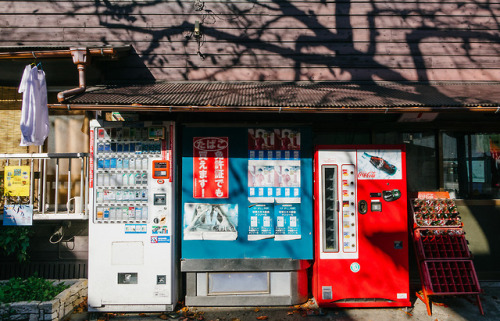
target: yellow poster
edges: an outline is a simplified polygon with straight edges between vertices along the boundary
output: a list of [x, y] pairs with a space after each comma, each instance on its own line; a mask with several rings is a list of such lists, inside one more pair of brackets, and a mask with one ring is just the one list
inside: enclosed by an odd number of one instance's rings
[[4, 195], [9, 196], [29, 196], [30, 192], [30, 166], [5, 166], [4, 171]]

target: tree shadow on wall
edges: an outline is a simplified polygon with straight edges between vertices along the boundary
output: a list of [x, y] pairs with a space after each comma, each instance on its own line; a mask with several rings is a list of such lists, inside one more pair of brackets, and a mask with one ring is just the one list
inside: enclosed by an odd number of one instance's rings
[[[311, 2], [286, 1], [206, 2], [201, 0], [187, 1], [153, 1], [122, 3], [96, 0], [93, 5], [101, 26], [108, 30], [101, 40], [105, 43], [119, 42], [133, 45], [138, 53], [108, 68], [107, 79], [151, 80], [258, 81], [359, 81], [377, 86], [377, 81], [405, 82], [409, 81], [428, 82], [434, 80], [499, 80], [488, 74], [489, 69], [497, 68], [500, 38], [498, 16], [500, 5], [471, 2], [453, 3], [443, 1], [432, 3], [406, 2], [358, 1], [346, 0], [334, 2], [324, 0]], [[411, 94], [395, 90], [394, 95], [409, 95], [414, 101], [421, 101], [419, 97], [430, 94], [415, 87]], [[198, 21], [200, 26], [199, 33], [195, 28]], [[437, 97], [445, 95], [435, 91]], [[74, 8], [76, 12], [84, 7]]]

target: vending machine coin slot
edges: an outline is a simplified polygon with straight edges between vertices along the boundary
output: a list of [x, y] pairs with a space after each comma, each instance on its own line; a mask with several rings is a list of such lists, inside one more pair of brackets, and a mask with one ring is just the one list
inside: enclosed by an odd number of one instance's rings
[[368, 210], [368, 206], [367, 201], [364, 200], [360, 200], [358, 204], [358, 210], [360, 214], [366, 214]]

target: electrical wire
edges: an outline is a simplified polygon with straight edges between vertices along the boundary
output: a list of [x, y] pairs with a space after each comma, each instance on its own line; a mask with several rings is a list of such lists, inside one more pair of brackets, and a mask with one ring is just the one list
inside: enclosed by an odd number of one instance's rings
[[[57, 230], [50, 236], [49, 241], [51, 244], [55, 244], [59, 243], [63, 240], [64, 236], [64, 229], [62, 226]], [[55, 242], [53, 239], [53, 238], [58, 236], [59, 235], [60, 235], [59, 240], [58, 238]]]

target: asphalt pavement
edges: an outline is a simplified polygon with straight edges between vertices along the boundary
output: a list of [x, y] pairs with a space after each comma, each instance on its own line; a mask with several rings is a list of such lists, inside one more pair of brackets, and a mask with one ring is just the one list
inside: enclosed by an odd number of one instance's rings
[[116, 321], [149, 321], [170, 320], [189, 321], [193, 320], [204, 321], [253, 321], [257, 320], [284, 321], [314, 321], [328, 320], [351, 321], [383, 321], [388, 320], [393, 321], [402, 320], [425, 321], [461, 321], [466, 320], [483, 321], [500, 321], [500, 282], [481, 282], [482, 293], [480, 297], [485, 315], [481, 315], [474, 296], [432, 296], [432, 315], [428, 316], [425, 304], [413, 294], [411, 300], [413, 305], [410, 309], [392, 308], [361, 308], [339, 309], [323, 309], [316, 306], [312, 299], [303, 305], [279, 307], [181, 307], [173, 313], [113, 313], [91, 314], [84, 312], [71, 314], [70, 321], [98, 320], [103, 321], [111, 320]]

